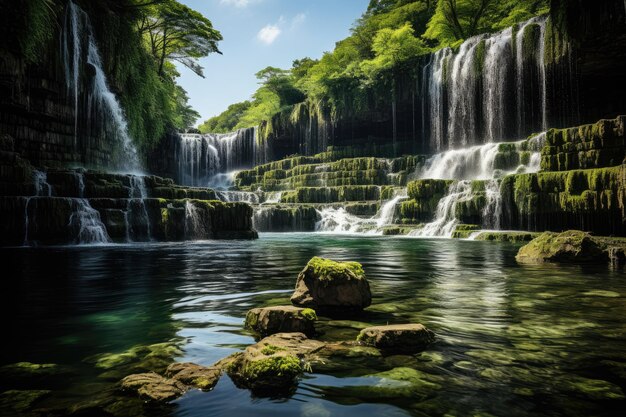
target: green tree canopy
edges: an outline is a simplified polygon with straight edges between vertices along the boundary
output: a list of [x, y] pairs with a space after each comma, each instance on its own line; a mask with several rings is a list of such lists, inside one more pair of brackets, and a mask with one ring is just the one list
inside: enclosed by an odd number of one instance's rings
[[220, 53], [217, 43], [223, 39], [221, 33], [213, 27], [211, 21], [198, 12], [174, 0], [160, 0], [153, 3], [138, 3], [142, 6], [143, 16], [139, 23], [139, 31], [144, 34], [149, 50], [158, 64], [159, 75], [164, 75], [165, 62], [169, 60], [178, 62], [190, 69], [199, 76], [204, 77], [203, 70], [197, 60], [211, 53]]

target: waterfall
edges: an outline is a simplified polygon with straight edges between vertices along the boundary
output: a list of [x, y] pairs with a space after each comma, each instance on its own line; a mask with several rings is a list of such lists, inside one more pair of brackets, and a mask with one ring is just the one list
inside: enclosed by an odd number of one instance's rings
[[185, 206], [185, 223], [184, 227], [185, 239], [190, 240], [196, 240], [201, 239], [206, 237], [206, 234], [202, 226], [201, 217], [197, 210], [200, 210], [189, 201], [186, 201]]
[[[61, 35], [61, 47], [65, 78], [68, 94], [72, 97], [74, 106], [74, 145], [78, 149], [78, 137], [84, 134], [89, 135], [94, 127], [107, 140], [117, 144], [120, 148], [115, 150], [114, 165], [126, 170], [135, 171], [140, 169], [139, 160], [136, 149], [129, 135], [127, 123], [123, 110], [115, 95], [109, 88], [92, 26], [88, 15], [71, 1], [67, 5], [63, 31]], [[80, 132], [80, 121], [86, 122], [86, 132]], [[87, 94], [85, 102], [81, 103], [83, 94]], [[92, 122], [97, 124], [92, 127]]]
[[393, 224], [394, 222], [396, 207], [399, 202], [407, 198], [407, 192], [406, 187], [399, 192], [396, 192], [394, 197], [390, 200], [386, 202], [382, 205], [380, 210], [377, 214], [377, 221], [376, 225], [380, 228], [386, 225]]
[[78, 188], [80, 198], [84, 198], [85, 189], [84, 174], [81, 172], [76, 172], [75, 175], [76, 175]]
[[436, 209], [435, 218], [433, 222], [427, 224], [422, 228], [411, 232], [410, 236], [435, 237], [442, 237], [451, 236], [453, 231], [460, 222], [456, 217], [456, 208], [458, 203], [462, 201], [472, 199], [472, 194], [471, 181], [464, 180], [455, 182], [451, 184], [447, 194], [439, 201]]
[[76, 243], [83, 244], [111, 243], [111, 241], [104, 225], [101, 221], [99, 212], [91, 207], [86, 199], [73, 199], [76, 204], [76, 208], [74, 212], [70, 217], [70, 226], [74, 228], [77, 232]]
[[267, 146], [260, 146], [257, 142], [257, 128], [248, 128], [225, 134], [181, 134], [177, 147], [178, 167], [179, 182], [185, 185], [194, 186], [207, 186], [213, 183], [221, 183], [218, 177], [224, 174], [229, 174], [239, 169], [249, 168], [257, 164], [262, 164], [268, 159]]
[[216, 195], [221, 201], [228, 202], [245, 202], [251, 204], [260, 204], [262, 199], [260, 195], [254, 192], [234, 191], [216, 191]]
[[501, 181], [497, 179], [493, 179], [485, 182], [485, 188], [486, 204], [482, 212], [483, 228], [488, 229], [499, 230], [501, 226], [500, 219], [502, 211], [502, 198], [500, 190], [500, 185]]
[[48, 196], [48, 197], [52, 196], [52, 189], [51, 185], [47, 181], [47, 175], [44, 171], [33, 170], [33, 181], [35, 188], [35, 196]]
[[[540, 159], [539, 144], [542, 136], [545, 141], [545, 132], [527, 140], [507, 143], [489, 143], [482, 145], [478, 145], [463, 149], [445, 151], [434, 155], [427, 160], [423, 168], [416, 172], [420, 179], [458, 179], [487, 180], [518, 172], [536, 172], [540, 168], [536, 162]], [[530, 162], [524, 164], [521, 158], [521, 154], [526, 147], [530, 153]], [[512, 159], [510, 161], [506, 158], [498, 160], [498, 156], [508, 156]], [[496, 162], [500, 162], [501, 166], [496, 166]]]
[[[465, 40], [456, 52], [449, 48], [441, 49], [432, 55], [429, 63], [423, 68], [422, 87], [423, 108], [422, 113], [422, 126], [430, 128], [424, 130], [424, 139], [429, 138], [431, 152], [440, 152], [449, 149], [456, 149], [470, 145], [509, 139], [515, 135], [524, 136], [534, 131], [547, 129], [547, 87], [544, 57], [546, 17], [535, 17], [523, 23], [515, 30], [508, 28], [492, 35], [481, 35]], [[531, 48], [524, 47], [524, 43], [536, 40], [538, 44]], [[530, 36], [531, 31], [537, 31], [537, 37]], [[536, 53], [524, 55], [529, 49]]]
[[376, 226], [376, 221], [371, 219], [363, 219], [348, 213], [344, 207], [327, 207], [319, 210], [320, 221], [316, 222], [315, 230], [318, 232], [341, 233], [361, 233]]
[[[129, 194], [125, 216], [127, 241], [129, 242], [138, 234], [137, 230], [133, 230], [133, 225], [138, 224], [145, 227], [146, 237], [148, 241], [152, 240], [150, 221], [145, 203], [145, 201], [148, 197], [144, 177], [140, 176], [130, 175], [129, 178], [130, 185]], [[135, 214], [135, 208], [137, 208], [138, 214]]]

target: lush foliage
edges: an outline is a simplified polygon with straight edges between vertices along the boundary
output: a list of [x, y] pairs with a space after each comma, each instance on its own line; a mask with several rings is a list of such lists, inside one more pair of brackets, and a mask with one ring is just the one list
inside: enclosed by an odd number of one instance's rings
[[408, 73], [420, 57], [442, 47], [459, 45], [463, 40], [480, 33], [496, 31], [548, 11], [548, 0], [371, 0], [368, 9], [352, 28], [350, 36], [336, 43], [335, 50], [326, 53], [318, 60], [307, 58], [295, 61], [290, 71], [283, 71], [273, 68], [260, 78], [261, 85], [253, 97], [252, 105], [242, 112], [236, 124], [231, 118], [234, 112], [228, 110], [216, 119], [230, 119], [229, 126], [246, 127], [257, 125], [264, 120], [271, 121], [276, 114], [289, 112], [302, 113], [295, 103], [302, 102], [311, 108], [329, 108], [332, 115], [336, 116], [347, 113], [356, 114], [365, 109], [373, 102], [394, 93], [396, 78], [399, 72]]
[[233, 131], [246, 111], [251, 107], [251, 101], [245, 101], [240, 103], [236, 103], [229, 106], [227, 110], [218, 116], [209, 119], [198, 127], [201, 133], [227, 133]]

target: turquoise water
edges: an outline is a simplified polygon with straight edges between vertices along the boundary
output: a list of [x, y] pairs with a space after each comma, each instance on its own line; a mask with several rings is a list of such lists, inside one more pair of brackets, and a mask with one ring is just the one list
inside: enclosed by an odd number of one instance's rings
[[[39, 409], [56, 416], [79, 410], [100, 413], [104, 403], [109, 414], [124, 415], [228, 416], [477, 415], [616, 415], [626, 407], [626, 276], [607, 267], [553, 266], [518, 266], [514, 259], [518, 246], [503, 243], [303, 234], [266, 234], [256, 241], [215, 241], [177, 244], [19, 249], [0, 249], [3, 267], [2, 302], [5, 334], [0, 365], [22, 362], [57, 364], [62, 373], [19, 379], [0, 372], [0, 389], [45, 389], [51, 392], [34, 402], [28, 410]], [[414, 356], [393, 356], [377, 362], [357, 361], [327, 374], [320, 368], [303, 377], [295, 393], [290, 398], [254, 398], [249, 391], [236, 388], [226, 375], [212, 392], [192, 391], [167, 408], [156, 410], [132, 401], [112, 407], [103, 397], [111, 396], [117, 380], [128, 373], [144, 370], [174, 360], [208, 365], [255, 342], [253, 336], [241, 328], [246, 311], [257, 306], [288, 303], [298, 273], [313, 255], [362, 262], [374, 295], [372, 305], [357, 321], [321, 321], [322, 340], [352, 340], [368, 324], [420, 322], [436, 332], [438, 341], [425, 352]], [[7, 403], [0, 400], [2, 415], [14, 415]]]

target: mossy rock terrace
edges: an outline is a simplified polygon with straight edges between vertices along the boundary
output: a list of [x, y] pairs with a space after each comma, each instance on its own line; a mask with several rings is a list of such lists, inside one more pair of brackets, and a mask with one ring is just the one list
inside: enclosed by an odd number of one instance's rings
[[626, 231], [626, 164], [614, 167], [558, 172], [543, 172], [510, 176], [504, 178], [501, 187], [503, 202], [503, 228], [533, 231], [579, 229], [606, 235], [624, 235]]
[[328, 187], [332, 188], [356, 186], [378, 186], [391, 185], [404, 186], [409, 173], [413, 172], [417, 166], [422, 165], [425, 160], [425, 156], [409, 156], [392, 159], [384, 159], [371, 157], [363, 158], [349, 158], [328, 162], [320, 155], [309, 157], [294, 157], [257, 166], [252, 169], [239, 172], [236, 177], [236, 185], [241, 189], [255, 190], [260, 188], [266, 191], [276, 191], [295, 190], [306, 187]]
[[237, 238], [255, 238], [256, 234], [252, 227], [252, 208], [244, 203], [226, 203], [217, 200], [213, 190], [206, 188], [194, 188], [175, 185], [172, 180], [153, 176], [141, 177], [82, 170], [60, 170], [36, 171], [27, 164], [18, 164], [12, 170], [4, 166], [0, 180], [0, 212], [4, 220], [1, 245], [94, 243], [90, 241], [84, 242], [84, 236], [101, 223], [104, 229], [99, 232], [114, 242], [155, 240], [162, 241], [174, 241], [192, 239]]
[[619, 165], [625, 162], [626, 152], [626, 134], [625, 130], [626, 116], [620, 116], [615, 119], [603, 119], [594, 124], [590, 124], [572, 128], [560, 129], [551, 129], [546, 134], [546, 146], [542, 149], [541, 166], [542, 171], [564, 171], [578, 169], [603, 168]]

